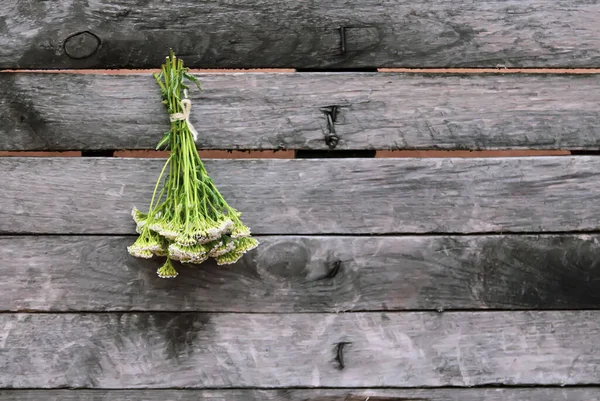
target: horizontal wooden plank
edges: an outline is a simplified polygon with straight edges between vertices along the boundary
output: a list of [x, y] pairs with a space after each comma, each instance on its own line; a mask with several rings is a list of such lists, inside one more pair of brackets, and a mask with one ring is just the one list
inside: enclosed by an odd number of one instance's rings
[[354, 389], [334, 390], [328, 389], [292, 390], [167, 390], [154, 389], [150, 390], [0, 390], [0, 398], [4, 401], [167, 401], [196, 401], [200, 400], [213, 401], [590, 401], [595, 399], [600, 391], [600, 388], [546, 388], [524, 389], [497, 389], [434, 389], [412, 390], [376, 390]]
[[181, 277], [175, 280], [161, 280], [155, 273], [162, 260], [149, 261], [130, 257], [124, 249], [133, 241], [133, 237], [74, 236], [50, 236], [0, 237], [0, 298], [0, 311], [191, 311], [214, 312], [324, 312], [382, 310], [533, 309], [600, 309], [600, 286], [597, 256], [600, 252], [600, 235], [500, 236], [466, 237], [439, 236], [425, 237], [259, 237], [262, 245], [235, 265], [225, 269], [208, 261], [199, 268], [186, 266], [178, 268]]
[[186, 313], [0, 314], [0, 387], [23, 388], [171, 388], [175, 387], [206, 388], [241, 387], [283, 388], [288, 387], [416, 387], [501, 385], [584, 385], [600, 383], [600, 347], [600, 311], [555, 312], [453, 312], [441, 314], [434, 312], [316, 314], [208, 314]]
[[[337, 106], [335, 131], [339, 139], [337, 149], [600, 149], [598, 130], [600, 119], [595, 106], [600, 103], [600, 75], [554, 76], [548, 75], [438, 75], [359, 73], [272, 74], [259, 73], [200, 74], [205, 92], [193, 91], [192, 121], [199, 132], [198, 147], [209, 149], [328, 149], [325, 139], [329, 132], [325, 111]], [[168, 127], [168, 119], [155, 82], [149, 74], [132, 75], [0, 73], [0, 150], [153, 149]]]
[[[596, 185], [600, 174], [600, 159], [592, 156], [471, 159], [330, 159], [286, 160], [213, 160], [207, 162], [207, 169], [229, 203], [244, 213], [244, 219], [256, 234], [349, 234], [531, 232], [599, 230], [600, 226], [600, 187]], [[0, 233], [111, 234], [134, 234], [134, 225], [130, 213], [132, 207], [146, 208], [164, 160], [96, 158], [0, 158], [0, 175], [4, 179], [0, 197]]]
[[600, 18], [600, 8], [595, 1], [562, 2], [544, 2], [529, 0], [509, 3], [497, 0], [445, 2], [430, 0], [383, 2], [376, 0], [331, 0], [302, 4], [288, 0], [197, 1], [189, 0], [179, 1], [177, 7], [159, 0], [128, 0], [72, 1], [24, 3], [18, 0], [5, 0], [0, 28], [0, 68], [74, 68], [157, 67], [171, 47], [185, 57], [189, 64], [204, 68], [295, 67], [299, 68], [406, 67], [495, 67], [499, 64], [518, 67], [587, 67], [600, 65], [600, 56], [597, 23]]

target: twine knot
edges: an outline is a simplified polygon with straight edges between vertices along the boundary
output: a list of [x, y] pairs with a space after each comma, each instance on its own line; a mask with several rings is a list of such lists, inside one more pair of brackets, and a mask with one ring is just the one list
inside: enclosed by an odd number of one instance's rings
[[181, 100], [180, 104], [182, 109], [182, 112], [170, 114], [170, 122], [181, 121], [185, 121], [187, 124], [189, 129], [192, 134], [194, 141], [196, 141], [198, 137], [198, 134], [194, 127], [189, 120], [192, 102], [186, 97], [185, 99]]

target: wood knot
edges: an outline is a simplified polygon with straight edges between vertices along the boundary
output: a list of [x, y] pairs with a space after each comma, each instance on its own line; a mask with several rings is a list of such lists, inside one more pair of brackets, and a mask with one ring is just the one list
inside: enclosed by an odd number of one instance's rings
[[337, 261], [333, 263], [332, 267], [327, 273], [324, 277], [324, 279], [330, 279], [335, 277], [340, 271], [342, 264], [343, 263], [339, 260], [337, 260]]
[[71, 35], [64, 40], [63, 47], [64, 51], [67, 56], [73, 59], [83, 59], [92, 56], [99, 48], [101, 44], [101, 39], [95, 34], [89, 31], [83, 31]]
[[125, 9], [116, 13], [115, 16], [118, 19], [122, 19], [128, 16], [131, 12], [131, 10], [129, 9]]

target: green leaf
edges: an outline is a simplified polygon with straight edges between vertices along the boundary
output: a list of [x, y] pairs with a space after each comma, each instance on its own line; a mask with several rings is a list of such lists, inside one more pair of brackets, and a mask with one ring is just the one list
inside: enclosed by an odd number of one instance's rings
[[168, 147], [168, 143], [170, 139], [170, 137], [171, 131], [168, 131], [157, 145], [156, 148], [156, 150], [158, 150], [163, 146], [167, 143], [167, 147], [165, 149], [165, 151]]
[[162, 81], [163, 73], [161, 72], [160, 74], [154, 73], [153, 74], [154, 77], [156, 81], [159, 85], [161, 89], [161, 92], [166, 92], [166, 88]]
[[190, 73], [184, 71], [183, 74], [185, 78], [192, 82], [202, 91], [201, 84], [201, 83], [198, 79], [198, 78], [191, 74], [188, 74]]

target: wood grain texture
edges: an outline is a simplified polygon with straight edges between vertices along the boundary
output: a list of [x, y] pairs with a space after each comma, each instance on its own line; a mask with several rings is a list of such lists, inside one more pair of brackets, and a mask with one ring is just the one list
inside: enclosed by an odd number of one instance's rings
[[[301, 68], [402, 67], [495, 67], [499, 64], [514, 67], [592, 67], [600, 64], [600, 42], [596, 23], [600, 18], [600, 5], [595, 1], [556, 2], [533, 0], [507, 2], [499, 0], [446, 2], [430, 0], [402, 1], [357, 0], [302, 2], [286, 0], [199, 1], [189, 0], [179, 1], [177, 7], [159, 0], [118, 0], [39, 2], [4, 0], [2, 6], [2, 17], [0, 27], [0, 68], [73, 68], [158, 67], [171, 46], [191, 65], [204, 68], [294, 67]], [[341, 40], [340, 28], [345, 28], [345, 46]]]
[[[291, 160], [210, 160], [205, 164], [214, 181], [231, 205], [244, 213], [243, 218], [257, 234], [352, 234], [529, 232], [598, 230], [600, 226], [600, 188], [597, 183], [600, 172], [600, 160], [592, 156], [468, 159], [321, 159]], [[0, 233], [104, 234], [134, 234], [134, 224], [129, 213], [134, 206], [145, 209], [164, 160], [96, 158], [0, 158], [0, 175], [4, 178], [0, 197]]]
[[[498, 385], [583, 385], [600, 383], [600, 311], [560, 312], [453, 312], [440, 314], [435, 312], [319, 314], [206, 314], [189, 313], [1, 314], [0, 319], [2, 347], [0, 351], [0, 387], [23, 388], [205, 388], [242, 387], [282, 388], [289, 387], [418, 387]], [[340, 352], [340, 343], [346, 344]]]
[[[273, 74], [258, 73], [200, 74], [205, 92], [193, 91], [192, 121], [199, 132], [198, 147], [206, 149], [327, 149], [325, 137], [329, 132], [325, 111], [332, 106], [339, 106], [334, 127], [339, 139], [337, 149], [600, 149], [600, 120], [596, 106], [600, 101], [600, 75], [557, 76], [541, 75], [438, 75], [355, 73]], [[8, 73], [0, 75], [0, 150], [153, 149], [168, 127], [168, 119], [155, 82], [150, 75], [107, 75]]]
[[441, 389], [407, 390], [375, 390], [355, 389], [333, 390], [328, 389], [294, 390], [163, 390], [158, 389], [146, 390], [0, 390], [0, 398], [4, 401], [199, 401], [347, 401], [506, 401], [590, 401], [597, 398], [600, 388], [546, 388], [524, 389]]
[[128, 255], [124, 248], [133, 242], [134, 237], [72, 236], [0, 237], [0, 311], [190, 311], [213, 312], [265, 312], [269, 313], [410, 310], [506, 309], [600, 309], [600, 236], [575, 235], [519, 236], [460, 237], [444, 236], [422, 237], [258, 237], [262, 245], [233, 266], [224, 268], [208, 262], [198, 267], [180, 266], [177, 280], [159, 279], [155, 272], [163, 260], [141, 260]]

